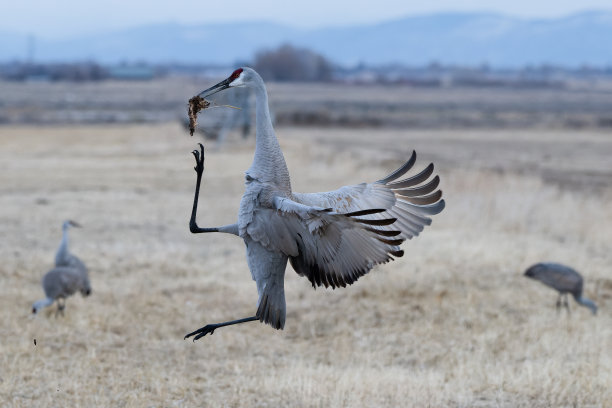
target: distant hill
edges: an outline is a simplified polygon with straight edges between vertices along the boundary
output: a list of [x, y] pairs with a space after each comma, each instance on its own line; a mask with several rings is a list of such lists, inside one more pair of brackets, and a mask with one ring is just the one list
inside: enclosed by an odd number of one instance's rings
[[[36, 60], [44, 62], [92, 59], [105, 63], [124, 61], [173, 62], [219, 64], [228, 64], [252, 59], [256, 51], [286, 43], [309, 48], [322, 54], [334, 62], [346, 65], [362, 62], [370, 64], [400, 63], [415, 65], [427, 64], [434, 61], [446, 64], [475, 65], [485, 63], [495, 66], [516, 67], [531, 64], [552, 64], [568, 66], [591, 65], [612, 65], [612, 11], [591, 11], [556, 19], [523, 19], [496, 14], [460, 13], [446, 13], [407, 17], [377, 24], [307, 30], [266, 22], [254, 22], [198, 25], [162, 24], [141, 26], [125, 30], [52, 41], [38, 38], [36, 42]], [[27, 38], [11, 33], [0, 33], [0, 60], [25, 59]]]

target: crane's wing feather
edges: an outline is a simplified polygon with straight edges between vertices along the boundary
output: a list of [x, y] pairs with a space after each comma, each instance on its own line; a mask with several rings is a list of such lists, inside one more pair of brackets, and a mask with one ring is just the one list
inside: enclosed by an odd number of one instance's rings
[[537, 279], [546, 285], [551, 287], [561, 292], [568, 292], [580, 294], [582, 293], [583, 277], [574, 270], [564, 265], [552, 263], [542, 263], [534, 265], [532, 269], [533, 278]]
[[308, 278], [315, 287], [321, 285], [334, 287], [350, 284], [369, 271], [374, 265], [391, 261], [393, 256], [403, 256], [399, 246], [404, 240], [396, 237], [400, 231], [384, 231], [379, 228], [390, 225], [396, 220], [388, 219], [366, 220], [360, 214], [370, 214], [374, 211], [378, 212], [384, 210], [373, 210], [344, 214], [339, 214], [327, 209], [306, 206], [283, 197], [277, 209], [258, 209], [259, 213], [247, 227], [247, 232], [251, 238], [267, 248], [279, 250], [289, 257], [291, 264], [297, 273]]
[[412, 169], [416, 161], [416, 154], [414, 151], [411, 157], [405, 164], [385, 178], [373, 183], [365, 183], [349, 186], [345, 186], [333, 191], [320, 193], [293, 193], [293, 198], [296, 202], [306, 205], [324, 208], [329, 208], [338, 213], [345, 213], [374, 208], [386, 211], [364, 216], [368, 220], [395, 218], [397, 221], [392, 225], [380, 228], [384, 230], [400, 230], [398, 238], [409, 239], [419, 234], [425, 226], [432, 224], [429, 216], [437, 214], [443, 210], [445, 206], [441, 190], [437, 190], [440, 180], [437, 175], [429, 180], [434, 170], [433, 164], [429, 164], [425, 169], [410, 177], [399, 180], [402, 176]]
[[404, 253], [399, 247], [404, 240], [417, 235], [432, 220], [427, 216], [439, 213], [445, 206], [438, 189], [439, 180], [437, 176], [427, 182], [433, 171], [433, 164], [414, 176], [395, 182], [413, 167], [416, 157], [414, 151], [410, 160], [390, 175], [376, 182], [343, 187], [332, 192], [307, 194], [294, 193], [291, 198], [279, 197], [274, 198], [275, 209], [257, 209], [262, 212], [248, 225], [247, 230], [251, 237], [265, 246], [279, 250], [286, 254], [297, 273], [307, 277], [314, 286], [344, 287], [370, 271], [377, 264], [385, 263], [396, 257], [401, 257]]

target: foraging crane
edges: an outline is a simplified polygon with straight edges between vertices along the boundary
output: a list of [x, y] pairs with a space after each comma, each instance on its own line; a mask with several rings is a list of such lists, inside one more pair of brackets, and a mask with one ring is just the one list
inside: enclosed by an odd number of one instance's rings
[[194, 150], [197, 178], [190, 225], [191, 233], [223, 232], [239, 236], [245, 241], [249, 268], [258, 290], [257, 312], [254, 316], [216, 324], [209, 324], [185, 336], [195, 336], [194, 341], [222, 327], [255, 320], [266, 323], [277, 329], [283, 329], [285, 322], [284, 272], [288, 260], [299, 275], [307, 277], [313, 286], [344, 287], [370, 271], [375, 265], [385, 263], [403, 255], [400, 245], [403, 241], [419, 234], [432, 221], [428, 216], [440, 213], [445, 206], [441, 191], [436, 189], [439, 183], [438, 175], [426, 183], [433, 172], [433, 163], [415, 176], [399, 180], [415, 164], [416, 156], [414, 152], [406, 163], [388, 176], [376, 182], [342, 187], [330, 192], [305, 194], [293, 192], [287, 167], [271, 122], [266, 88], [262, 79], [253, 69], [244, 67], [236, 70], [225, 80], [201, 92], [198, 97], [205, 98], [230, 87], [247, 87], [253, 89], [256, 100], [256, 144], [253, 162], [246, 172], [246, 190], [242, 198], [237, 223], [219, 227], [201, 228], [196, 223], [197, 204], [204, 165], [204, 149]]
[[[557, 311], [563, 304], [569, 312], [568, 294], [572, 294], [575, 300], [581, 305], [589, 308], [594, 315], [597, 313], [597, 305], [592, 301], [582, 296], [583, 286], [583, 278], [577, 271], [567, 266], [556, 263], [539, 263], [530, 267], [525, 271], [524, 275], [530, 278], [537, 280], [559, 292], [559, 296], [556, 303]], [[561, 301], [564, 296], [564, 302]]]
[[90, 295], [91, 289], [89, 282], [79, 271], [74, 268], [68, 267], [55, 267], [46, 273], [42, 280], [42, 284], [46, 298], [34, 302], [31, 313], [36, 314], [40, 309], [52, 305], [57, 299], [57, 304], [56, 317], [58, 313], [64, 314], [65, 303], [65, 299], [78, 291], [85, 297]]

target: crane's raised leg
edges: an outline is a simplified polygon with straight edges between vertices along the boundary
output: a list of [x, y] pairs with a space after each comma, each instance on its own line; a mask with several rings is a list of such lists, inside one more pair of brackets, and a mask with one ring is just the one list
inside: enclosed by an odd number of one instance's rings
[[183, 339], [186, 339], [194, 335], [196, 335], [193, 340], [194, 341], [199, 339], [209, 333], [212, 335], [216, 329], [222, 327], [242, 323], [256, 320], [260, 320], [256, 315], [251, 317], [245, 318], [226, 322], [214, 324], [210, 324], [203, 327], [197, 330], [186, 335]]
[[199, 228], [196, 222], [196, 217], [199, 193], [204, 166], [204, 149], [203, 145], [199, 142], [200, 150], [201, 151], [195, 150], [192, 153], [196, 160], [196, 165], [194, 168], [197, 174], [195, 193], [192, 211], [189, 226], [192, 233], [196, 234], [196, 233], [219, 232], [219, 228], [216, 227], [212, 228]]

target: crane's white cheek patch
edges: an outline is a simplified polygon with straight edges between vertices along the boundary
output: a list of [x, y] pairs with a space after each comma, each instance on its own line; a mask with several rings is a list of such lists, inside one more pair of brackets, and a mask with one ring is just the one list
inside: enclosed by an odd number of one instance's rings
[[243, 74], [241, 74], [241, 75], [230, 83], [230, 87], [234, 87], [243, 86], [245, 85], [243, 78]]

